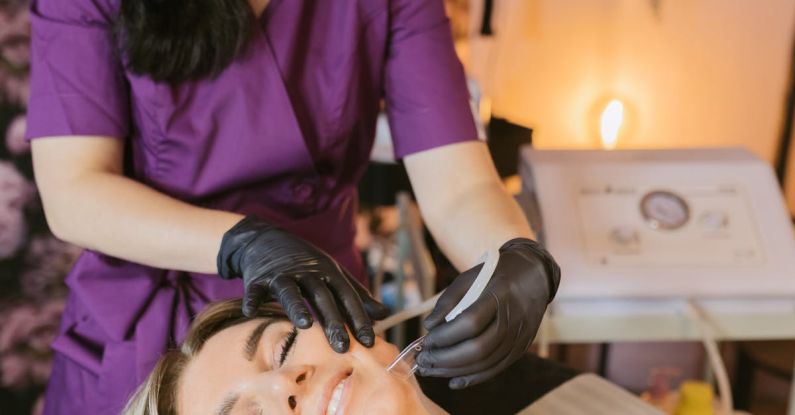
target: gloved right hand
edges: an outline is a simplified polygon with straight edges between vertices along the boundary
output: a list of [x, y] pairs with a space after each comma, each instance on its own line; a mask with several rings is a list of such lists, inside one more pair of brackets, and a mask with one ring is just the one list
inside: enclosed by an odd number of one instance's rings
[[370, 348], [374, 343], [373, 320], [382, 319], [389, 315], [389, 309], [371, 297], [367, 290], [330, 256], [308, 242], [263, 220], [249, 216], [240, 221], [224, 234], [217, 260], [219, 274], [225, 279], [242, 278], [244, 283], [243, 313], [251, 318], [261, 302], [276, 299], [283, 307], [290, 321], [298, 328], [307, 329], [313, 324], [313, 318], [304, 300], [308, 300], [317, 313], [329, 343], [336, 352], [343, 353], [349, 349], [350, 341], [345, 326], [346, 320], [355, 337], [362, 344]]

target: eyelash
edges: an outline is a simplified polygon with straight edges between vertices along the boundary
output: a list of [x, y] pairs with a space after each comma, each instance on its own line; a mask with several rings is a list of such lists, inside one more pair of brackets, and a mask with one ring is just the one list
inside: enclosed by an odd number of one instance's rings
[[285, 337], [285, 340], [282, 346], [282, 350], [280, 356], [279, 363], [280, 367], [283, 365], [288, 355], [295, 343], [298, 333], [297, 328], [294, 327], [290, 333]]

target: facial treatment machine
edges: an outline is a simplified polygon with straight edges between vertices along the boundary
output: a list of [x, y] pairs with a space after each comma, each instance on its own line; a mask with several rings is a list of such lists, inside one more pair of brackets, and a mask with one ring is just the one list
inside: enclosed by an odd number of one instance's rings
[[[656, 340], [700, 338], [704, 343], [719, 385], [724, 408], [731, 408], [728, 380], [716, 344], [715, 338], [768, 338], [774, 336], [795, 336], [795, 308], [795, 242], [791, 221], [771, 167], [744, 149], [706, 149], [607, 151], [536, 150], [524, 147], [519, 161], [523, 189], [518, 199], [538, 236], [561, 265], [563, 276], [557, 298], [549, 313], [555, 317], [575, 315], [569, 332], [586, 338], [589, 325], [602, 334], [612, 326], [618, 340]], [[648, 317], [645, 324], [631, 324], [639, 314]], [[762, 313], [756, 320], [748, 318], [747, 312]], [[564, 323], [555, 327], [558, 332], [565, 331]], [[634, 334], [622, 336], [623, 331], [635, 330]], [[542, 328], [542, 338], [550, 331]], [[671, 314], [669, 319], [654, 317]], [[598, 320], [600, 315], [611, 318]]]
[[522, 195], [520, 201], [540, 238], [566, 271], [557, 298], [632, 297], [677, 297], [776, 296], [795, 297], [795, 242], [792, 225], [772, 169], [763, 161], [742, 149], [634, 151], [542, 151], [525, 148], [521, 156]]

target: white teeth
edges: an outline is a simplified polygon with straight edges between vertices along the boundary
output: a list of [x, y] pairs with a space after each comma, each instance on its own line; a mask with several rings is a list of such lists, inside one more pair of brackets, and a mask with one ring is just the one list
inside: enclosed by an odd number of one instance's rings
[[326, 415], [335, 415], [337, 411], [344, 389], [344, 384], [348, 377], [346, 377], [340, 381], [334, 389], [328, 405]]

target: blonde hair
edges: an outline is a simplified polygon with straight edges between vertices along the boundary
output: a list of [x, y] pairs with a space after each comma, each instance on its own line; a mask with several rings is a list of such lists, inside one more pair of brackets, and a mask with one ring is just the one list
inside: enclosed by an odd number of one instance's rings
[[137, 390], [123, 411], [123, 415], [177, 415], [177, 387], [181, 374], [188, 363], [198, 354], [205, 343], [216, 334], [229, 327], [257, 318], [269, 318], [281, 320], [287, 320], [285, 313], [277, 303], [265, 303], [260, 305], [256, 317], [252, 318], [246, 317], [242, 312], [242, 301], [238, 299], [218, 302], [210, 305], [201, 313], [194, 320], [184, 340], [178, 349], [168, 351], [160, 359], [147, 379]]

